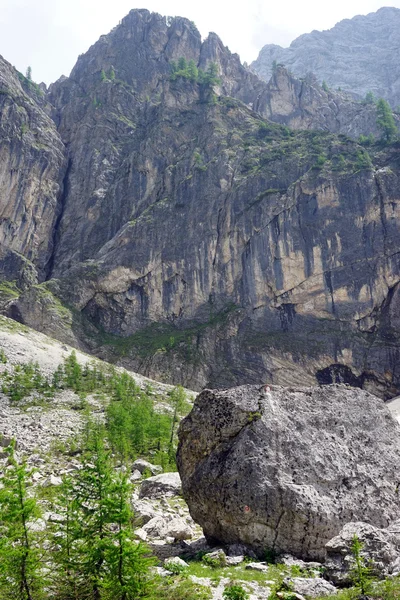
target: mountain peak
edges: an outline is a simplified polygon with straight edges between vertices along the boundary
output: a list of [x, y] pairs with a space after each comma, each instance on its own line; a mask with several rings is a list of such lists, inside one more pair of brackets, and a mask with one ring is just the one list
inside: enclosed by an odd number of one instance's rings
[[396, 49], [400, 48], [400, 9], [393, 7], [384, 7], [375, 12], [342, 20], [329, 30], [312, 32], [301, 35], [292, 42], [289, 48], [268, 44], [261, 49], [258, 59], [250, 65], [260, 77], [267, 81], [271, 76], [274, 61], [285, 64], [296, 76], [303, 77], [309, 72], [314, 72], [320, 82], [324, 81], [332, 88], [339, 88], [352, 94], [358, 98], [363, 98], [369, 90], [378, 97], [382, 97], [389, 101], [394, 107], [400, 104], [400, 66], [398, 62]]

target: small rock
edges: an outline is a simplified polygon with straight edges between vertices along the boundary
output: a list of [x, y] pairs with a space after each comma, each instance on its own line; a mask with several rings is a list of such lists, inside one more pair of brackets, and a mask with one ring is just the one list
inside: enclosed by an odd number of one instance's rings
[[258, 562], [252, 562], [254, 563], [249, 563], [246, 565], [246, 569], [253, 570], [261, 572], [267, 572], [269, 568], [269, 567], [266, 563]]
[[52, 475], [49, 476], [51, 477], [46, 478], [42, 483], [42, 487], [58, 486], [62, 485], [62, 479], [63, 478]]
[[302, 595], [312, 598], [314, 598], [333, 595], [337, 593], [337, 589], [331, 584], [325, 580], [319, 577], [313, 578], [307, 578], [296, 577], [292, 578], [286, 578], [283, 583], [287, 585], [288, 589]]
[[173, 565], [177, 565], [180, 567], [184, 568], [188, 568], [190, 566], [184, 560], [177, 556], [172, 558], [167, 559], [164, 563], [164, 566], [167, 570], [169, 566]]
[[146, 541], [148, 536], [148, 534], [143, 528], [139, 528], [134, 531], [135, 536], [142, 540], [142, 541]]
[[171, 572], [167, 570], [162, 567], [156, 566], [155, 568], [154, 566], [153, 572], [162, 577], [167, 577], [171, 575]]
[[131, 475], [130, 478], [130, 480], [131, 482], [136, 481], [141, 479], [141, 472], [138, 470], [134, 470]]
[[184, 519], [178, 517], [171, 520], [167, 525], [165, 529], [165, 535], [170, 536], [174, 539], [178, 541], [190, 539], [193, 537], [193, 531], [185, 521]]
[[153, 476], [162, 473], [163, 470], [161, 466], [157, 465], [153, 465], [153, 464], [143, 459], [137, 459], [132, 465], [132, 471], [137, 470], [142, 474], [146, 471], [149, 471]]
[[244, 561], [244, 557], [243, 555], [241, 556], [227, 556], [226, 559], [226, 564], [229, 566], [235, 566], [242, 563]]

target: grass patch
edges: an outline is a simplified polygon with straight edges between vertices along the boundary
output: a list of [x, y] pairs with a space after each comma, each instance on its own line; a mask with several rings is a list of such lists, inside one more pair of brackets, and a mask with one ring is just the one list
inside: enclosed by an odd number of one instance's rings
[[119, 356], [127, 356], [133, 351], [142, 358], [149, 357], [160, 351], [165, 352], [176, 350], [183, 344], [186, 357], [188, 356], [188, 348], [192, 343], [192, 339], [209, 328], [224, 325], [227, 321], [231, 313], [238, 309], [237, 305], [231, 304], [221, 311], [211, 316], [207, 322], [203, 323], [193, 323], [184, 329], [179, 329], [175, 326], [168, 323], [154, 323], [130, 336], [122, 337], [99, 330], [98, 341], [103, 345], [112, 346], [115, 353]]

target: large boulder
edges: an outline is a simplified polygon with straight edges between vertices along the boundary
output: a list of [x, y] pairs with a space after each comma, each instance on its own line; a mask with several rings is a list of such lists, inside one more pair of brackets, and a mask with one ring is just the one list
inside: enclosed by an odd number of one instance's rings
[[385, 527], [399, 516], [400, 511], [397, 487], [400, 458], [400, 428], [382, 401], [365, 391], [340, 385], [301, 389], [250, 385], [222, 391], [205, 390], [197, 397], [192, 411], [181, 423], [179, 431], [178, 466], [182, 481], [183, 494], [194, 520], [201, 525], [208, 540], [223, 543], [245, 543], [262, 556], [268, 548], [278, 552], [288, 552], [304, 559], [325, 559], [325, 545], [349, 521], [362, 520], [379, 527]]

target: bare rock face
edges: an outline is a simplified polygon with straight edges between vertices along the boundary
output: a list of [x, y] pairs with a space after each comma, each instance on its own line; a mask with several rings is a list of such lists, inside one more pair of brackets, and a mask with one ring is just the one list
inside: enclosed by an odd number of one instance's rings
[[[28, 92], [39, 94], [39, 88], [17, 73], [12, 66], [0, 56], [0, 246], [8, 251], [20, 254], [33, 263], [39, 272], [39, 276], [43, 279], [53, 248], [54, 226], [61, 209], [60, 200], [66, 164], [64, 145], [56, 129], [55, 124]], [[13, 260], [7, 260], [7, 279], [18, 280], [22, 269], [18, 268], [18, 255]], [[6, 264], [2, 260], [1, 267]]]
[[244, 543], [262, 555], [266, 549], [291, 553], [305, 559], [325, 559], [325, 545], [347, 522], [361, 519], [378, 527], [385, 527], [399, 515], [397, 487], [400, 452], [400, 428], [383, 403], [366, 392], [341, 386], [299, 389], [272, 387], [243, 386], [234, 389], [219, 391], [204, 390], [197, 398], [193, 410], [182, 422], [179, 431], [178, 466], [182, 481], [182, 489], [193, 519], [201, 525], [208, 540], [223, 543]]
[[288, 49], [272, 44], [268, 44], [262, 48], [258, 58], [251, 66], [262, 78], [268, 81], [272, 74], [273, 62], [283, 63], [298, 77], [303, 77], [309, 72], [315, 73], [320, 81], [325, 80], [329, 86], [335, 88], [340, 87], [362, 99], [370, 90], [378, 97], [385, 97], [395, 108], [400, 102], [400, 70], [396, 53], [400, 40], [400, 9], [392, 7], [385, 7], [374, 13], [343, 20], [327, 31], [315, 31], [302, 35], [293, 41]]

